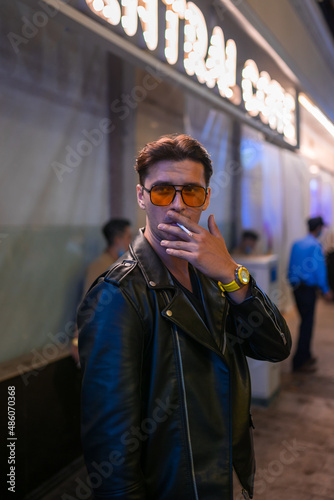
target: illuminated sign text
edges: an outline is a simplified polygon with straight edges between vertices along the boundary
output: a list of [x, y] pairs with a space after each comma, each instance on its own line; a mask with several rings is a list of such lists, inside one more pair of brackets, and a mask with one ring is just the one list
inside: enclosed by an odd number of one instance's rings
[[[219, 26], [215, 26], [209, 38], [206, 21], [202, 12], [195, 3], [184, 0], [161, 0], [165, 7], [165, 17], [164, 36], [165, 42], [164, 53], [167, 61], [171, 66], [178, 61], [180, 49], [179, 44], [179, 27], [181, 20], [184, 25], [183, 61], [185, 72], [190, 76], [195, 75], [198, 81], [210, 88], [217, 87], [220, 95], [238, 106], [243, 100], [246, 111], [252, 116], [258, 116], [262, 122], [286, 137], [289, 141], [294, 141], [296, 136], [295, 125], [295, 100], [293, 96], [284, 90], [282, 86], [265, 71], [259, 72], [256, 63], [252, 60], [246, 60], [242, 72], [241, 90], [236, 83], [237, 59], [237, 47], [235, 41], [230, 39], [225, 42], [223, 30]], [[140, 22], [145, 44], [150, 51], [154, 51], [158, 45], [158, 0], [86, 0], [87, 4], [92, 11], [112, 25], [121, 25], [126, 35], [130, 37], [136, 34]]]

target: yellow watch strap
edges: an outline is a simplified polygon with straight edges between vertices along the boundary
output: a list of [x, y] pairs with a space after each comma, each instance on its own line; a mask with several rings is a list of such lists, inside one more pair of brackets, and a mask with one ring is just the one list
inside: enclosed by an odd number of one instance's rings
[[237, 283], [235, 280], [230, 283], [225, 285], [224, 285], [219, 281], [218, 280], [218, 285], [223, 292], [232, 292], [240, 289], [241, 288]]

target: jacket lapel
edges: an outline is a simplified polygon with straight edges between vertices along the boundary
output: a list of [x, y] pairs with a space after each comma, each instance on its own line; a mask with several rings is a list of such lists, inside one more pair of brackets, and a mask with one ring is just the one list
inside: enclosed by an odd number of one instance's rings
[[196, 273], [200, 284], [200, 288], [202, 296], [202, 301], [206, 306], [205, 310], [206, 312], [206, 318], [208, 327], [221, 353], [223, 354], [226, 340], [225, 337], [225, 320], [228, 310], [228, 303], [223, 293], [219, 289], [216, 283], [212, 280], [208, 278], [198, 271]]
[[214, 351], [222, 355], [222, 338], [224, 326], [224, 318], [227, 308], [226, 300], [222, 295], [213, 280], [207, 278], [196, 270], [197, 279], [199, 281], [203, 304], [205, 304], [206, 324], [200, 315], [184, 293], [176, 287], [170, 274], [143, 234], [143, 229], [141, 229], [135, 240], [130, 246], [130, 252], [135, 258], [142, 271], [148, 287], [157, 291], [163, 291], [168, 301], [162, 312], [163, 317], [173, 323], [188, 335], [197, 341]]
[[214, 350], [217, 351], [218, 348], [210, 332], [197, 311], [186, 296], [180, 291], [178, 289], [162, 312], [163, 317], [173, 323], [179, 328], [197, 341]]

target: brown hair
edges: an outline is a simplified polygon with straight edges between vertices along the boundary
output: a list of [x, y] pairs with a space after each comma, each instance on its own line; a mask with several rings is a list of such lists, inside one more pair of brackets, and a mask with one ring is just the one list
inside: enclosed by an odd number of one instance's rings
[[211, 176], [213, 172], [211, 159], [207, 151], [198, 141], [187, 135], [184, 134], [180, 135], [169, 135], [163, 136], [156, 141], [146, 144], [142, 150], [139, 153], [136, 161], [135, 168], [139, 175], [139, 182], [143, 185], [145, 179], [148, 174], [148, 169], [153, 165], [160, 161], [169, 160], [178, 162], [189, 159], [202, 163], [204, 171], [206, 185], [208, 185]]
[[102, 228], [102, 232], [109, 246], [113, 245], [114, 241], [117, 236], [122, 236], [124, 233], [126, 228], [131, 225], [130, 221], [126, 219], [117, 219], [116, 218], [109, 220]]

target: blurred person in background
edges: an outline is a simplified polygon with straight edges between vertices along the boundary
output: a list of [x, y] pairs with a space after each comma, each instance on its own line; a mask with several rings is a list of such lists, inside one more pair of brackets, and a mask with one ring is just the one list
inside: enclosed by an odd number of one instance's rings
[[131, 229], [131, 223], [126, 219], [122, 219], [114, 218], [105, 224], [102, 229], [103, 234], [107, 243], [107, 246], [102, 254], [89, 265], [86, 272], [84, 288], [84, 294], [85, 294], [94, 281], [104, 272], [123, 254], [128, 250], [132, 238]]
[[259, 236], [257, 232], [251, 229], [247, 229], [242, 232], [239, 246], [233, 250], [233, 254], [238, 255], [249, 255], [253, 254], [256, 250], [256, 246], [259, 239]]
[[[90, 287], [98, 277], [102, 274], [123, 254], [128, 250], [132, 237], [130, 220], [118, 218], [113, 218], [106, 223], [102, 228], [102, 232], [107, 244], [105, 249], [102, 254], [97, 257], [88, 267], [86, 272], [83, 290], [83, 297]], [[72, 339], [70, 351], [78, 367], [80, 366], [78, 350], [78, 330], [76, 329], [73, 339]]]
[[291, 251], [288, 272], [288, 279], [293, 289], [296, 304], [301, 320], [299, 330], [299, 335], [297, 348], [292, 363], [293, 371], [298, 372], [310, 373], [316, 371], [316, 359], [311, 352], [311, 346], [313, 330], [315, 308], [318, 289], [323, 293], [323, 297], [327, 300], [333, 300], [333, 292], [330, 290], [327, 277], [327, 270], [324, 252], [321, 244], [319, 240], [324, 224], [323, 218], [321, 216], [308, 219], [307, 223], [309, 232], [308, 235], [294, 243]]
[[332, 230], [327, 233], [324, 244], [325, 256], [326, 254], [327, 273], [329, 286], [332, 292], [334, 293], [334, 230]]

